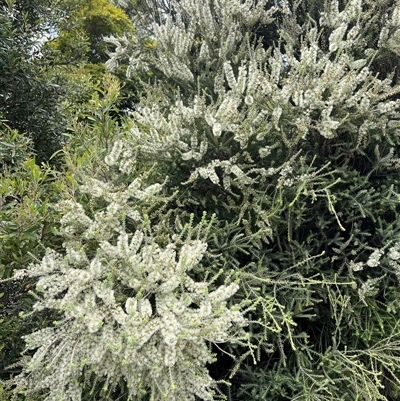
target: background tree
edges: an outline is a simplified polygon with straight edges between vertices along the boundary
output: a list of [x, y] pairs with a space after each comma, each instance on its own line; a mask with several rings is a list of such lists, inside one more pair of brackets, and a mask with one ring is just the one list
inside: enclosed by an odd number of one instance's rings
[[[45, 44], [46, 56], [55, 65], [59, 66], [65, 79], [72, 82], [68, 86], [79, 85], [80, 76], [85, 76], [90, 78], [92, 82], [92, 87], [98, 88], [107, 70], [104, 63], [108, 58], [108, 51], [113, 50], [113, 45], [105, 40], [108, 36], [136, 35], [135, 28], [125, 12], [111, 4], [108, 0], [93, 0], [85, 3], [67, 0], [61, 4], [61, 17], [57, 23], [57, 35]], [[113, 72], [123, 83], [118, 106], [121, 112], [132, 110], [138, 91], [136, 79], [127, 81], [124, 68]], [[72, 107], [74, 108], [79, 104], [83, 103], [90, 98], [90, 91], [86, 91], [86, 93], [78, 103], [75, 95]], [[65, 99], [70, 98], [65, 95]]]
[[57, 107], [61, 91], [57, 81], [49, 72], [45, 61], [41, 58], [40, 49], [40, 37], [45, 34], [46, 9], [41, 1], [25, 1], [17, 4], [13, 2], [6, 3], [2, 2], [0, 10], [0, 56], [1, 64], [0, 91], [0, 114], [10, 127], [31, 137], [39, 160], [47, 160], [60, 146], [60, 140], [63, 123], [63, 119]]
[[134, 34], [135, 29], [127, 15], [120, 9], [116, 7], [106, 0], [91, 0], [85, 3], [72, 1], [67, 2], [62, 6], [66, 10], [64, 18], [58, 22], [56, 37], [47, 44], [49, 46], [60, 51], [61, 62], [68, 65], [85, 61], [92, 64], [104, 63], [108, 58], [107, 52], [109, 46], [103, 38], [113, 35]]
[[[94, 88], [101, 82], [106, 71], [103, 63], [106, 59], [107, 45], [102, 36], [134, 33], [134, 28], [125, 13], [105, 0], [86, 2], [83, 7], [81, 2], [61, 1], [51, 10], [42, 0], [1, 3], [0, 52], [2, 67], [2, 75], [0, 79], [0, 113], [10, 127], [31, 137], [39, 163], [49, 159], [53, 153], [61, 148], [67, 120], [77, 107], [89, 99]], [[126, 87], [126, 97], [132, 97], [133, 86]], [[73, 104], [72, 110], [65, 106]], [[75, 66], [71, 71], [71, 65]]]

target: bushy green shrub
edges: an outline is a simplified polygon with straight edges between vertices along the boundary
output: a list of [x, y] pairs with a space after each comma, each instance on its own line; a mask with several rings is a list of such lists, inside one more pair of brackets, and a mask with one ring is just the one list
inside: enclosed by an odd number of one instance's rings
[[[34, 284], [31, 280], [15, 281], [11, 277], [14, 271], [24, 267], [33, 261], [42, 258], [47, 246], [57, 247], [57, 240], [53, 231], [58, 223], [54, 212], [49, 208], [49, 204], [57, 195], [57, 186], [54, 182], [54, 174], [49, 166], [38, 166], [35, 161], [30, 141], [23, 135], [1, 123], [0, 128], [0, 155], [1, 159], [0, 180], [0, 292], [1, 296], [0, 309], [0, 348], [1, 352], [0, 365], [0, 380], [7, 380], [14, 375], [19, 373], [21, 369], [13, 365], [17, 363], [24, 348], [24, 343], [21, 336], [39, 328], [43, 321], [43, 317], [22, 319], [19, 313], [32, 311], [33, 297], [29, 295], [29, 290], [33, 288]], [[7, 399], [6, 389], [0, 397]]]
[[[400, 391], [399, 263], [400, 226], [397, 217], [400, 195], [399, 180], [400, 88], [389, 73], [377, 75], [374, 63], [386, 51], [396, 60], [400, 31], [400, 3], [354, 0], [325, 2], [316, 20], [297, 13], [299, 3], [278, 2], [273, 8], [265, 1], [207, 0], [171, 2], [173, 13], [154, 29], [155, 46], [147, 46], [137, 38], [114, 40], [116, 51], [108, 64], [111, 69], [129, 58], [129, 74], [139, 69], [157, 70], [154, 80], [147, 83], [147, 94], [98, 168], [88, 176], [80, 175], [79, 199], [72, 197], [60, 203], [65, 249], [60, 253], [51, 252], [40, 262], [20, 273], [39, 278], [37, 309], [53, 309], [64, 314], [56, 325], [28, 335], [28, 348], [37, 350], [16, 382], [20, 390], [47, 394], [47, 399], [81, 400], [84, 393], [109, 384], [111, 390], [91, 395], [101, 400], [111, 394], [122, 399], [214, 399], [213, 389], [218, 381], [231, 380], [231, 386], [220, 385], [230, 400], [397, 400]], [[205, 303], [210, 303], [207, 314], [216, 323], [220, 315], [214, 313], [213, 298], [228, 289], [217, 310], [228, 317], [217, 336], [214, 323], [208, 329], [192, 316], [202, 316]], [[205, 368], [211, 357], [191, 352], [192, 324], [198, 324], [199, 351], [208, 339], [216, 356], [218, 369], [208, 366], [212, 381]], [[127, 339], [137, 332], [128, 323], [136, 316], [136, 321], [154, 328], [131, 345]], [[254, 34], [265, 24], [278, 35], [278, 42], [269, 46]], [[177, 352], [175, 361], [167, 358], [169, 336], [176, 337]], [[157, 326], [167, 315], [175, 315], [174, 329], [167, 333], [166, 325]], [[196, 257], [189, 270], [181, 260], [189, 248]], [[183, 372], [196, 366], [195, 375], [181, 380]], [[379, 33], [378, 41], [370, 41], [371, 29]], [[178, 317], [183, 303], [191, 312]], [[248, 326], [237, 316], [246, 312]], [[170, 300], [160, 299], [159, 293], [169, 293]], [[202, 295], [192, 288], [205, 287]], [[204, 247], [200, 254], [192, 246]]]

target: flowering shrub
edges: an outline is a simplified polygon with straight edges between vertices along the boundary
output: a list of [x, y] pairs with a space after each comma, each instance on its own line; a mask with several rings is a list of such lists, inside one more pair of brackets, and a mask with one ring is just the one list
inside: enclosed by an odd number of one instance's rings
[[[102, 171], [81, 178], [80, 192], [86, 204], [69, 199], [59, 203], [66, 255], [50, 252], [42, 262], [31, 266], [25, 273], [40, 276], [38, 287], [47, 296], [37, 302], [37, 308], [56, 308], [64, 316], [57, 326], [28, 336], [29, 348], [36, 351], [16, 384], [31, 391], [49, 389], [48, 399], [80, 399], [81, 390], [95, 377], [119, 397], [153, 399], [215, 399], [217, 382], [231, 380], [231, 387], [221, 389], [229, 400], [397, 400], [400, 389], [400, 333], [398, 306], [399, 181], [400, 87], [393, 74], [380, 64], [384, 54], [398, 62], [400, 2], [348, 0], [319, 3], [312, 0], [275, 2], [242, 0], [170, 1], [171, 13], [151, 26], [153, 46], [138, 37], [109, 38], [116, 48], [107, 65], [112, 69], [128, 60], [128, 75], [148, 71], [147, 91], [121, 136], [105, 157]], [[216, 345], [216, 362], [206, 346], [207, 340]], [[268, 28], [277, 43], [257, 35]], [[212, 225], [205, 222], [204, 213], [212, 217]]]
[[[153, 400], [194, 400], [196, 395], [204, 399], [212, 399], [214, 383], [205, 366], [215, 358], [207, 343], [238, 342], [247, 338], [242, 328], [246, 323], [240, 305], [229, 307], [226, 303], [239, 288], [237, 283], [222, 285], [210, 290], [211, 282], [194, 280], [189, 273], [200, 264], [207, 249], [207, 242], [189, 237], [182, 241], [179, 234], [165, 248], [157, 244], [157, 238], [144, 228], [131, 232], [126, 229], [126, 218], [140, 226], [145, 217], [132, 205], [134, 199], [143, 201], [156, 196], [163, 186], [157, 185], [142, 188], [138, 178], [122, 191], [92, 178], [80, 189], [95, 198], [103, 198], [109, 205], [89, 218], [81, 204], [72, 200], [60, 201], [57, 207], [61, 215], [61, 232], [64, 237], [65, 256], [50, 250], [40, 263], [30, 265], [28, 269], [18, 271], [15, 277], [38, 277], [37, 286], [40, 295], [33, 310], [56, 310], [63, 317], [53, 325], [26, 336], [27, 350], [36, 350], [24, 373], [16, 379], [16, 384], [32, 391], [49, 390], [46, 400], [82, 400], [82, 386], [80, 380], [83, 375], [90, 384], [90, 374], [104, 380], [103, 392], [112, 391], [121, 383], [126, 386], [128, 397], [142, 397], [148, 393]], [[186, 226], [185, 231], [193, 232], [195, 228]]]

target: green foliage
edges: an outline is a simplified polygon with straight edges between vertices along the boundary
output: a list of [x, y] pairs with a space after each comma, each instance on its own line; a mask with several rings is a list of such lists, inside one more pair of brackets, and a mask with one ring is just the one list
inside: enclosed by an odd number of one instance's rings
[[[46, 237], [55, 215], [49, 208], [49, 204], [56, 196], [57, 184], [52, 185], [53, 174], [50, 168], [44, 165], [41, 167], [36, 164], [33, 156], [25, 147], [25, 138], [13, 131], [2, 131], [5, 137], [1, 144], [3, 149], [7, 149], [10, 155], [15, 155], [13, 159], [14, 165], [4, 165], [0, 176], [1, 184], [0, 188], [1, 220], [0, 234], [1, 238], [0, 267], [0, 277], [5, 278], [11, 277], [13, 271], [29, 264], [32, 260], [30, 253], [39, 256], [42, 251], [34, 249], [39, 247], [42, 239]], [[10, 139], [14, 142], [11, 149]], [[17, 146], [19, 141], [23, 146]]]
[[[0, 79], [0, 115], [11, 128], [31, 138], [38, 162], [51, 160], [51, 156], [62, 147], [65, 128], [70, 118], [79, 112], [79, 107], [90, 98], [95, 86], [100, 84], [105, 73], [105, 68], [102, 62], [106, 57], [107, 46], [102, 36], [127, 32], [134, 33], [134, 28], [126, 15], [107, 1], [89, 2], [84, 5], [66, 0], [61, 2], [53, 9], [44, 8], [42, 0], [33, 0], [2, 5], [0, 16], [0, 56], [2, 73]], [[131, 96], [133, 87], [126, 88], [126, 96]], [[50, 40], [55, 32], [60, 32], [56, 39]], [[48, 38], [47, 42], [43, 45], [44, 38]]]
[[[60, 95], [60, 88], [57, 81], [49, 73], [47, 66], [40, 57], [40, 47], [38, 38], [45, 33], [42, 29], [43, 19], [39, 18], [36, 13], [42, 9], [40, 0], [36, 1], [19, 2], [15, 5], [13, 1], [8, 5], [2, 5], [0, 9], [0, 56], [1, 64], [0, 91], [0, 115], [11, 128], [27, 135], [33, 140], [34, 148], [40, 161], [48, 160], [51, 156], [60, 146], [63, 119], [57, 107], [58, 100]], [[36, 4], [38, 6], [33, 15], [28, 11], [34, 9]]]
[[29, 139], [22, 135], [18, 134], [18, 131], [12, 129], [0, 121], [1, 138], [0, 145], [0, 153], [1, 167], [0, 171], [7, 167], [16, 166], [20, 163], [23, 162], [32, 145]]
[[61, 60], [65, 63], [70, 64], [74, 64], [85, 59], [91, 63], [99, 63], [108, 60], [107, 52], [110, 46], [104, 41], [104, 37], [115, 35], [132, 34], [136, 31], [130, 20], [123, 10], [117, 8], [107, 0], [91, 0], [84, 3], [70, 2], [65, 2], [64, 7], [69, 11], [63, 20], [58, 23], [59, 31], [56, 38], [49, 42], [47, 46], [60, 51]]
[[[63, 0], [59, 6], [61, 16], [56, 23], [57, 29], [57, 35], [46, 42], [43, 48], [45, 56], [55, 68], [58, 83], [62, 81], [64, 90], [61, 102], [61, 111], [74, 115], [77, 110], [86, 100], [90, 99], [91, 93], [101, 86], [106, 70], [104, 63], [108, 58], [108, 52], [114, 47], [107, 40], [108, 36], [135, 35], [135, 29], [127, 15], [120, 9], [115, 7], [107, 0], [99, 0], [82, 3], [72, 0]], [[115, 71], [113, 75], [117, 76], [123, 84], [118, 105], [120, 115], [133, 108], [133, 104], [137, 96], [136, 79], [126, 80], [125, 72], [121, 67], [120, 71]], [[79, 89], [77, 93], [73, 93], [73, 89]]]
[[29, 292], [34, 286], [34, 282], [30, 280], [15, 281], [11, 279], [13, 273], [43, 256], [47, 246], [51, 246], [56, 248], [60, 246], [59, 241], [55, 235], [57, 220], [55, 211], [50, 208], [50, 203], [57, 199], [57, 195], [60, 191], [59, 185], [54, 180], [55, 174], [49, 166], [36, 164], [30, 142], [22, 135], [4, 125], [0, 125], [0, 152], [2, 164], [0, 174], [0, 293], [2, 293], [0, 311], [0, 345], [2, 358], [0, 364], [0, 380], [6, 380], [20, 372], [21, 368], [15, 365], [19, 359], [24, 347], [22, 336], [38, 328], [46, 319], [41, 317], [22, 319], [20, 313], [24, 312], [29, 313], [32, 309], [33, 299]]

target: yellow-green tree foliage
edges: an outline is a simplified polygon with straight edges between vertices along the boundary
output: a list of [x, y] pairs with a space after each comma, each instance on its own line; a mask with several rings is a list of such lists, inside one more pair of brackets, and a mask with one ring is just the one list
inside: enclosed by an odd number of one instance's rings
[[99, 63], [104, 62], [108, 59], [107, 50], [110, 45], [104, 41], [104, 37], [112, 35], [122, 35], [125, 33], [133, 33], [135, 29], [131, 21], [124, 11], [114, 6], [107, 0], [88, 0], [90, 1], [67, 3], [65, 5], [65, 17], [60, 24], [60, 29], [56, 38], [49, 43], [49, 46], [61, 52], [62, 56], [62, 61], [69, 64], [79, 62], [84, 60], [93, 63]]

